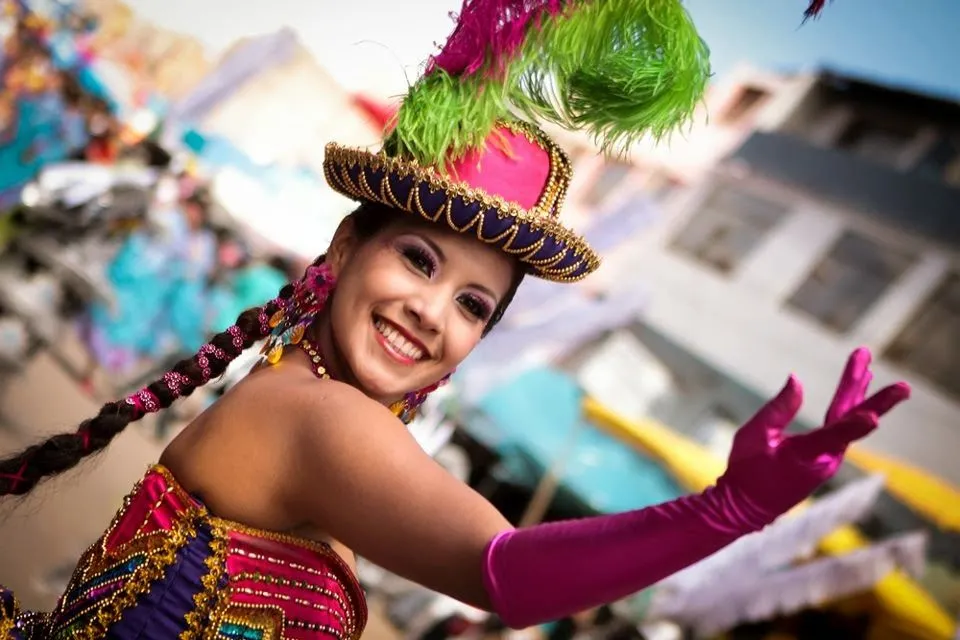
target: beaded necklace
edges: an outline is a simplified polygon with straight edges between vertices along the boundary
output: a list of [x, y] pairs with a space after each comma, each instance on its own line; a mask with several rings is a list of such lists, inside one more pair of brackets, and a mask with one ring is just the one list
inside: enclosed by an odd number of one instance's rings
[[299, 341], [298, 345], [307, 355], [310, 359], [311, 365], [311, 369], [315, 376], [321, 379], [330, 379], [331, 377], [327, 370], [321, 354], [314, 344], [305, 338], [303, 338]]
[[[301, 338], [296, 344], [310, 358], [311, 370], [317, 378], [327, 380], [331, 378], [318, 347], [305, 338]], [[407, 419], [407, 414], [410, 413], [407, 401], [404, 398], [390, 405], [390, 409], [392, 413], [403, 420]]]

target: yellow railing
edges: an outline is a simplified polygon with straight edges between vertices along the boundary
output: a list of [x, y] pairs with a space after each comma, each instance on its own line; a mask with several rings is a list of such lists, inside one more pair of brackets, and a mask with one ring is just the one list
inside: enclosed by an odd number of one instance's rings
[[[713, 483], [724, 471], [725, 461], [700, 445], [653, 421], [634, 422], [622, 418], [591, 398], [584, 401], [584, 414], [590, 422], [628, 444], [659, 460], [683, 487], [692, 492], [702, 491]], [[890, 627], [901, 630], [908, 637], [920, 640], [952, 640], [957, 624], [925, 590], [908, 576], [900, 572], [893, 572], [876, 584], [873, 593], [883, 612], [884, 622]], [[853, 526], [845, 526], [825, 537], [819, 545], [822, 552], [831, 555], [842, 555], [869, 543]]]

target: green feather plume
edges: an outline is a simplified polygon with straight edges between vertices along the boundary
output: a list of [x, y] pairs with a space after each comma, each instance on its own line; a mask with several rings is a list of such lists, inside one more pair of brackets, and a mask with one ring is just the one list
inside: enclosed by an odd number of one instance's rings
[[514, 56], [508, 62], [489, 60], [481, 71], [464, 77], [453, 76], [438, 67], [423, 77], [410, 89], [397, 114], [394, 128], [385, 142], [385, 152], [413, 159], [424, 165], [436, 165], [482, 145], [499, 119], [521, 116], [534, 121], [552, 122], [570, 130], [587, 130], [606, 153], [623, 153], [644, 135], [659, 140], [690, 123], [710, 76], [709, 51], [680, 0], [586, 0], [569, 3], [558, 16], [542, 15]]

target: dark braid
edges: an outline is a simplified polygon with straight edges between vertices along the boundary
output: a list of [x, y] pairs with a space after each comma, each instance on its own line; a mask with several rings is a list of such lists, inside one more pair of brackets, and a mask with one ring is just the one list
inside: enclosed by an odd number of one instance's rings
[[230, 362], [252, 345], [269, 334], [268, 318], [279, 309], [280, 301], [289, 299], [293, 294], [293, 285], [287, 285], [281, 290], [278, 298], [262, 306], [249, 309], [239, 315], [234, 326], [216, 335], [193, 357], [179, 361], [171, 370], [129, 398], [105, 404], [96, 416], [81, 423], [76, 432], [56, 435], [13, 456], [0, 461], [0, 496], [27, 494], [43, 479], [59, 474], [73, 467], [86, 457], [101, 451], [130, 424], [140, 419], [145, 415], [168, 407], [179, 397], [188, 396], [211, 380], [222, 375]]
[[[130, 424], [151, 413], [167, 408], [179, 397], [188, 395], [214, 378], [221, 376], [230, 362], [257, 341], [268, 336], [271, 331], [267, 321], [280, 307], [280, 302], [288, 300], [294, 295], [294, 286], [288, 285], [281, 290], [278, 298], [262, 306], [249, 309], [240, 314], [233, 326], [215, 336], [192, 357], [179, 362], [161, 377], [128, 398], [105, 404], [96, 416], [81, 423], [76, 432], [56, 435], [0, 462], [0, 496], [27, 494], [42, 480], [70, 469], [88, 456], [101, 451]], [[364, 203], [350, 215], [357, 235], [362, 241], [371, 238], [397, 219], [395, 212], [381, 205]], [[517, 268], [512, 285], [485, 327], [484, 336], [498, 323], [523, 279], [524, 271]], [[314, 261], [314, 267], [325, 261], [325, 253]]]

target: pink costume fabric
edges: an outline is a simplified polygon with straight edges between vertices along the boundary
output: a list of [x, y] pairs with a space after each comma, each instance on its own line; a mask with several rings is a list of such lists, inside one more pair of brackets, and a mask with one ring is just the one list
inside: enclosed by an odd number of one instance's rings
[[155, 465], [129, 495], [110, 528], [81, 558], [66, 592], [50, 615], [15, 611], [11, 594], [0, 588], [0, 596], [9, 596], [0, 614], [0, 638], [57, 640], [78, 638], [149, 639], [295, 639], [334, 638], [340, 640], [358, 640], [364, 628], [367, 615], [365, 597], [351, 570], [328, 545], [255, 529], [213, 516], [201, 502], [187, 493], [164, 467]]

